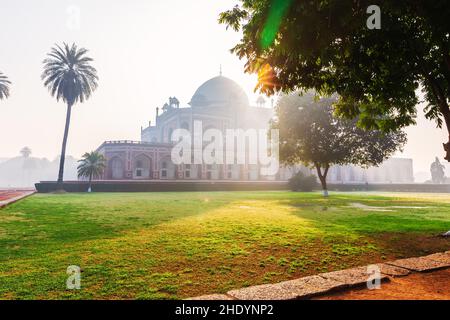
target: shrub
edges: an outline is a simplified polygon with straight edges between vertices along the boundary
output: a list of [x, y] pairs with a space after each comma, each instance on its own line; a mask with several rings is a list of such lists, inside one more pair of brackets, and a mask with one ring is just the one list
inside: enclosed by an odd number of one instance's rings
[[301, 171], [292, 176], [289, 180], [289, 186], [292, 191], [297, 191], [310, 192], [314, 190], [318, 185], [316, 176], [312, 175], [306, 175], [302, 172]]

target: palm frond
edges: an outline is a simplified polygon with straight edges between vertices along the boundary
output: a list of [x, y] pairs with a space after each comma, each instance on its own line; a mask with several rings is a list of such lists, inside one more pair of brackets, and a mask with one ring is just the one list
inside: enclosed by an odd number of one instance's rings
[[77, 102], [83, 102], [88, 99], [98, 86], [98, 78], [96, 69], [89, 64], [94, 60], [86, 55], [88, 50], [84, 48], [78, 48], [74, 43], [70, 46], [64, 42], [63, 46], [55, 45], [48, 54], [46, 59], [43, 61], [44, 69], [41, 78], [52, 96], [56, 97], [57, 101], [62, 100], [71, 105]]
[[9, 88], [11, 83], [5, 75], [1, 72], [0, 73], [0, 100], [3, 99], [8, 98], [10, 94], [10, 90]]
[[81, 160], [78, 160], [79, 164], [77, 168], [78, 172], [78, 177], [91, 177], [96, 178], [100, 177], [103, 173], [106, 167], [106, 158], [101, 154], [95, 151], [91, 151], [93, 152], [88, 152], [83, 155]]

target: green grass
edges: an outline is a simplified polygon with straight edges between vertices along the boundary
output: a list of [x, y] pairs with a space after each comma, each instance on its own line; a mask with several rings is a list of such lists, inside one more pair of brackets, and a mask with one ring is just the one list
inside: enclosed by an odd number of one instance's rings
[[[48, 195], [38, 194], [0, 210], [0, 299], [173, 299], [218, 292], [251, 285], [285, 280], [303, 276], [402, 257], [414, 256], [450, 249], [450, 242], [435, 235], [450, 229], [450, 198], [446, 195], [401, 194], [397, 195], [352, 194], [336, 193], [326, 199], [315, 193], [267, 192], [201, 192], [195, 193], [121, 193]], [[66, 270], [69, 265], [78, 265], [83, 269], [81, 290], [66, 290]], [[360, 205], [383, 208], [391, 211], [368, 211]]]

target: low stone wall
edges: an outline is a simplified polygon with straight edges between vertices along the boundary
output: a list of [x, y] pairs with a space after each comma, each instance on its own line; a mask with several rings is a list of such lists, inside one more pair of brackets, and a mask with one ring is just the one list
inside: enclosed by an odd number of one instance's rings
[[342, 191], [346, 192], [353, 191], [368, 191], [391, 192], [408, 192], [431, 193], [450, 193], [450, 184], [422, 184], [416, 183], [418, 184], [367, 184], [369, 185], [361, 184], [329, 184], [329, 191]]
[[[289, 190], [287, 182], [283, 181], [211, 181], [161, 180], [148, 180], [144, 181], [128, 180], [123, 181], [97, 181], [93, 182], [92, 190], [95, 192], [165, 192], [188, 191], [252, 191]], [[366, 191], [403, 192], [444, 193], [450, 193], [450, 184], [371, 184], [367, 185], [363, 184], [328, 184], [329, 191], [357, 192]], [[64, 189], [68, 192], [86, 192], [88, 187], [87, 182], [77, 181], [68, 181], [64, 183]], [[56, 182], [52, 181], [43, 181], [35, 185], [37, 191], [41, 193], [52, 192], [56, 190]]]
[[[200, 191], [251, 191], [274, 190], [288, 190], [287, 182], [271, 181], [255, 181], [251, 182], [229, 181], [189, 181], [183, 180], [161, 181], [157, 181], [95, 181], [92, 185], [92, 191], [97, 192], [167, 192]], [[64, 182], [64, 190], [68, 192], [86, 192], [88, 187], [87, 182], [72, 181]], [[41, 193], [46, 193], [56, 191], [56, 182], [40, 182], [35, 185], [37, 191]]]

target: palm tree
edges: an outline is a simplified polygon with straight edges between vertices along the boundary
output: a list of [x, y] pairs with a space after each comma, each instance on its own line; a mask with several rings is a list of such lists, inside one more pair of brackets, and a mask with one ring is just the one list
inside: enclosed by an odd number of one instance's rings
[[23, 148], [20, 151], [21, 155], [25, 158], [27, 158], [32, 154], [32, 150], [28, 147], [27, 146]]
[[61, 100], [67, 104], [67, 110], [65, 128], [63, 139], [58, 178], [57, 185], [57, 190], [63, 190], [63, 180], [65, 156], [72, 109], [73, 105], [78, 102], [82, 103], [90, 97], [92, 93], [97, 87], [98, 78], [96, 69], [89, 64], [94, 60], [86, 56], [87, 50], [83, 48], [78, 49], [75, 44], [69, 45], [64, 42], [63, 47], [55, 45], [44, 61], [44, 71], [41, 77], [52, 96], [56, 97], [57, 101]]
[[81, 160], [77, 161], [80, 163], [77, 168], [78, 172], [78, 178], [82, 177], [89, 178], [88, 192], [91, 192], [92, 179], [100, 177], [103, 173], [106, 166], [106, 158], [101, 154], [95, 151], [91, 151], [93, 152], [88, 152], [83, 155]]
[[9, 97], [9, 86], [11, 83], [5, 75], [1, 72], [0, 73], [0, 100], [4, 99]]

